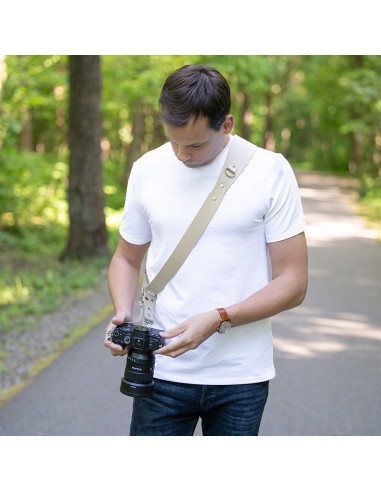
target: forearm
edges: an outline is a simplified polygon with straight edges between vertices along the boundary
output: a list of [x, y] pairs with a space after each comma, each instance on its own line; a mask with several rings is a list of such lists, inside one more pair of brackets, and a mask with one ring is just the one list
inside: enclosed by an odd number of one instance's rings
[[110, 264], [108, 275], [108, 283], [110, 295], [114, 306], [115, 312], [126, 312], [129, 317], [131, 316], [134, 300], [136, 296], [139, 280], [139, 270], [127, 262], [121, 257], [114, 255]]
[[275, 243], [269, 244], [269, 251], [272, 267], [272, 281], [257, 292], [241, 302], [226, 308], [231, 320], [232, 324], [236, 326], [252, 322], [271, 317], [279, 313], [297, 306], [303, 302], [306, 293], [308, 281], [308, 255], [306, 242], [304, 234], [302, 233], [289, 239]]
[[226, 309], [233, 326], [238, 326], [274, 316], [286, 310], [291, 309], [301, 304], [305, 296], [307, 284], [306, 279], [302, 279], [291, 275], [284, 275], [274, 279], [267, 285], [251, 296], [239, 303], [227, 307]]
[[120, 239], [117, 249], [111, 261], [108, 273], [109, 292], [115, 309], [115, 313], [125, 313], [128, 319], [131, 317], [134, 302], [139, 284], [139, 280], [141, 265], [145, 254], [148, 248], [148, 244], [139, 246], [132, 245]]

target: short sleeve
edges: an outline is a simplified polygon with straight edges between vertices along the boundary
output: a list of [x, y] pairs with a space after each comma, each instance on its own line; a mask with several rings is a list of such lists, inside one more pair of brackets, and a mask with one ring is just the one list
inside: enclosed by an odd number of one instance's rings
[[276, 159], [270, 183], [270, 189], [268, 207], [265, 218], [265, 236], [268, 243], [284, 240], [294, 236], [304, 231], [306, 226], [304, 218], [299, 188], [292, 168], [288, 161], [280, 154], [276, 154]]
[[152, 240], [151, 230], [147, 215], [141, 205], [141, 191], [143, 183], [139, 182], [139, 177], [138, 166], [134, 163], [130, 176], [127, 187], [126, 197], [120, 230], [119, 231], [121, 236], [127, 241], [133, 244], [146, 244]]

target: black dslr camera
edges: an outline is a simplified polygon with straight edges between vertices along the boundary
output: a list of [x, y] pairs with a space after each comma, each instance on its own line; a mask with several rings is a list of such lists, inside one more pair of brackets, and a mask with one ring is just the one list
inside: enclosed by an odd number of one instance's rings
[[152, 352], [165, 345], [165, 341], [159, 334], [162, 330], [141, 326], [131, 322], [127, 322], [117, 326], [111, 336], [112, 342], [121, 346], [124, 348], [128, 345], [130, 349], [127, 355], [126, 367], [124, 376], [121, 381], [120, 391], [126, 395], [136, 397], [150, 397], [153, 392], [153, 376], [155, 360], [155, 356]]

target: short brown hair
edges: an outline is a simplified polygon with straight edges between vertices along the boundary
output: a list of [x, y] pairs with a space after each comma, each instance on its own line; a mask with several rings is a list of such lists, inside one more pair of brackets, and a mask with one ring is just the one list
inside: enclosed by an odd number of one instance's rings
[[204, 116], [208, 118], [210, 127], [217, 131], [219, 130], [226, 117], [230, 112], [231, 104], [230, 88], [228, 83], [224, 77], [215, 69], [209, 66], [196, 64], [194, 65], [186, 65], [169, 75], [163, 86], [159, 100], [160, 113], [163, 123], [176, 127], [180, 127], [184, 125], [193, 118], [196, 119], [200, 116]]

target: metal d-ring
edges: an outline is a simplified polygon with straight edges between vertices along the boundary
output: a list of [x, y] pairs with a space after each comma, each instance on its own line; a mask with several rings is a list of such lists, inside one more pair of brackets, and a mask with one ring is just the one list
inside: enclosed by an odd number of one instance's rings
[[225, 175], [230, 178], [234, 178], [236, 173], [236, 168], [233, 163], [232, 165], [228, 166], [225, 170]]

